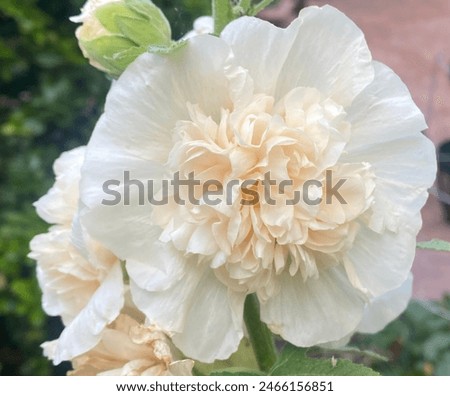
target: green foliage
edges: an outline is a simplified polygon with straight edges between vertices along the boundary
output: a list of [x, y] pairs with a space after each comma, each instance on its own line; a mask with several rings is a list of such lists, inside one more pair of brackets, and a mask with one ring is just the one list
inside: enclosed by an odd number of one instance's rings
[[[241, 343], [237, 351], [231, 355], [229, 359], [221, 361], [216, 361], [211, 364], [196, 362], [194, 368], [194, 373], [197, 375], [231, 375], [231, 372], [237, 373], [235, 372], [259, 373], [257, 363], [252, 348], [248, 339], [244, 338]], [[248, 375], [256, 375], [254, 374], [245, 374]]]
[[450, 252], [450, 242], [444, 241], [443, 240], [433, 239], [433, 240], [425, 242], [419, 242], [417, 245], [418, 248], [431, 250], [444, 251]]
[[283, 349], [277, 361], [268, 375], [275, 376], [361, 376], [373, 376], [379, 374], [368, 367], [354, 363], [349, 360], [341, 359], [333, 360], [335, 359], [312, 358], [307, 355], [308, 350], [296, 347], [288, 343]]
[[193, 21], [198, 17], [205, 15], [212, 15], [211, 6], [211, 0], [153, 0], [154, 4], [161, 8], [166, 17], [170, 21], [172, 33], [172, 39], [176, 41], [193, 28]]
[[388, 354], [388, 362], [376, 361], [367, 357], [360, 361], [369, 365], [384, 375], [450, 375], [450, 296], [446, 296], [440, 303], [432, 302], [412, 301], [407, 309], [401, 317], [390, 324], [382, 331], [373, 335], [356, 335], [351, 343], [355, 345], [378, 352], [384, 355]]
[[227, 24], [236, 18], [236, 16], [233, 12], [233, 3], [228, 0], [227, 1], [221, 0], [212, 0], [213, 7], [214, 27], [214, 34], [219, 35]]
[[262, 376], [266, 374], [257, 370], [254, 370], [243, 367], [232, 367], [230, 368], [213, 371], [209, 374], [212, 376]]

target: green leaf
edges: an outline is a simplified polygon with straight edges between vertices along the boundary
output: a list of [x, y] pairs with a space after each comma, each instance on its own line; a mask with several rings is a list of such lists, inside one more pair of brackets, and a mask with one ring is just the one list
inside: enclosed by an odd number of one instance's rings
[[212, 376], [262, 376], [266, 375], [263, 372], [256, 370], [243, 367], [230, 367], [232, 368], [227, 368], [225, 369], [212, 371], [209, 375]]
[[362, 365], [356, 364], [348, 360], [339, 359], [335, 362], [330, 359], [318, 359], [307, 357], [307, 349], [299, 348], [287, 343], [269, 375], [274, 376], [291, 376], [295, 375], [300, 376], [343, 376], [347, 375], [354, 376], [375, 376], [379, 374], [371, 369]]
[[[389, 359], [385, 356], [371, 350], [363, 349], [353, 346], [347, 346], [340, 347], [336, 348], [318, 348], [320, 355], [325, 356], [335, 356], [340, 354], [344, 356], [349, 355], [359, 358], [364, 357], [369, 358], [373, 360], [387, 362]], [[311, 353], [315, 350], [311, 349]]]
[[[243, 370], [254, 373], [258, 372], [257, 363], [252, 348], [248, 339], [244, 338], [241, 342], [237, 351], [231, 355], [229, 359], [221, 361], [216, 361], [212, 364], [208, 364], [199, 362], [195, 362], [194, 370], [196, 375], [212, 375], [212, 374], [220, 371], [233, 370], [235, 367], [239, 370]], [[238, 368], [245, 367], [245, 369], [240, 369]], [[219, 375], [227, 375], [225, 374], [216, 374]]]
[[446, 352], [436, 365], [435, 368], [434, 374], [440, 376], [450, 376], [450, 352]]
[[423, 346], [423, 351], [425, 359], [431, 361], [435, 361], [439, 360], [439, 355], [443, 352], [449, 351], [450, 345], [450, 332], [440, 332], [432, 335], [426, 341]]
[[445, 241], [437, 239], [432, 239], [434, 240], [423, 242], [421, 242], [417, 243], [417, 248], [424, 249], [441, 251], [445, 251], [450, 252], [450, 242]]

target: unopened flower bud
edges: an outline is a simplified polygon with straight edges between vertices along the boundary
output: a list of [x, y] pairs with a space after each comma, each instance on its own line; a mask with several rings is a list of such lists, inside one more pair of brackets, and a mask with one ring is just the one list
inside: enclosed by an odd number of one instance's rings
[[109, 74], [114, 77], [118, 77], [123, 71], [137, 56], [146, 51], [151, 47], [163, 48], [171, 46], [171, 31], [169, 23], [161, 10], [149, 0], [88, 0], [83, 7], [80, 15], [70, 19], [74, 22], [83, 23], [76, 31], [76, 36], [84, 56], [89, 59], [91, 65]]

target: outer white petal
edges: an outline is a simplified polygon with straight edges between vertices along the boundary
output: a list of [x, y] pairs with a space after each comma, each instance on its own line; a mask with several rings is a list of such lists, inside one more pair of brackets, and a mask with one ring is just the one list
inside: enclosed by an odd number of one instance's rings
[[69, 323], [81, 310], [87, 303], [97, 286], [98, 274], [87, 261], [83, 259], [70, 243], [70, 230], [62, 226], [54, 226], [45, 234], [36, 235], [30, 243], [31, 250], [29, 257], [37, 261], [36, 271], [39, 284], [42, 290], [42, 306], [46, 313], [53, 316], [61, 316], [64, 323]]
[[307, 7], [300, 12], [299, 17], [286, 29], [281, 29], [259, 19], [248, 17], [240, 18], [227, 26], [220, 36], [231, 45], [238, 63], [249, 70], [255, 82], [256, 91], [274, 95], [279, 98], [295, 87], [315, 87], [326, 96], [330, 96], [338, 103], [342, 105], [350, 104], [353, 98], [373, 80], [373, 70], [370, 54], [362, 32], [349, 18], [331, 6], [319, 7]]
[[390, 291], [368, 302], [365, 307], [362, 319], [357, 328], [340, 340], [320, 345], [325, 348], [340, 348], [348, 344], [355, 332], [366, 333], [375, 333], [380, 331], [387, 325], [401, 314], [407, 307], [412, 294], [412, 284], [413, 278], [411, 272], [406, 281], [400, 287]]
[[410, 300], [412, 293], [413, 278], [411, 272], [407, 279], [400, 287], [382, 295], [369, 302], [364, 311], [364, 314], [362, 320], [357, 329], [358, 332], [365, 333], [375, 333], [382, 330], [384, 327], [400, 315], [406, 308]]
[[376, 297], [400, 286], [407, 278], [411, 268], [414, 259], [416, 248], [416, 236], [421, 225], [420, 216], [418, 215], [408, 220], [405, 219], [401, 229], [396, 233], [387, 230], [381, 234], [375, 232], [365, 225], [362, 225], [356, 237], [352, 249], [346, 254], [353, 266], [356, 275], [359, 281], [371, 297]]
[[[231, 61], [230, 50], [226, 43], [215, 37], [203, 35], [189, 40], [184, 47], [167, 56], [159, 56], [146, 53], [137, 58], [127, 69], [113, 86], [106, 100], [105, 112], [95, 129], [88, 146], [81, 184], [81, 198], [86, 207], [81, 219], [89, 233], [121, 258], [133, 258], [137, 251], [141, 254], [138, 258], [148, 257], [146, 250], [146, 235], [151, 232], [151, 207], [147, 199], [147, 188], [143, 197], [144, 202], [140, 206], [137, 192], [139, 187], [131, 184], [131, 205], [123, 206], [124, 171], [129, 171], [131, 179], [140, 180], [146, 187], [148, 180], [160, 180], [163, 176], [168, 155], [173, 145], [173, 130], [177, 121], [189, 119], [187, 103], [196, 104], [213, 117], [220, 115], [220, 107], [226, 107], [230, 104], [229, 89], [230, 82], [224, 71]], [[101, 203], [103, 199], [112, 201], [114, 197], [103, 192], [104, 183], [114, 179], [121, 185], [109, 188], [122, 194], [121, 204], [109, 206]]]
[[242, 320], [245, 295], [229, 294], [226, 287], [215, 276], [213, 271], [207, 267], [201, 266], [193, 262], [186, 262], [185, 275], [166, 290], [152, 292], [139, 288], [135, 282], [131, 279], [131, 290], [135, 303], [146, 315], [149, 319], [173, 335], [172, 339], [175, 345], [186, 355], [194, 359], [209, 363], [217, 359], [224, 359], [237, 350], [240, 341], [243, 335], [243, 327]]
[[154, 242], [147, 247], [149, 254], [144, 261], [139, 260], [128, 259], [126, 265], [127, 271], [129, 276], [140, 289], [151, 291], [159, 291], [168, 289], [176, 282], [180, 281], [185, 272], [186, 259], [181, 252], [177, 250], [169, 244], [163, 243], [158, 240], [161, 230], [157, 227], [153, 227], [149, 236]]
[[[420, 132], [427, 128], [423, 115], [414, 103], [407, 88], [397, 75], [385, 65], [375, 62], [375, 79], [355, 100], [348, 112], [352, 128], [352, 136], [346, 148], [346, 154], [341, 158], [341, 162], [369, 162], [377, 178], [377, 187], [375, 191], [375, 198], [373, 226], [381, 229], [385, 223], [388, 228], [396, 229], [402, 216], [416, 215], [427, 199], [427, 188], [432, 185], [436, 172], [436, 157], [434, 145]], [[381, 217], [378, 221], [378, 226], [376, 217]]]
[[273, 297], [266, 302], [261, 304], [261, 318], [275, 334], [279, 334], [284, 339], [298, 346], [306, 347], [328, 342], [339, 340], [354, 330], [360, 321], [362, 316], [365, 303], [361, 293], [351, 286], [341, 267], [334, 267], [327, 270], [322, 271], [317, 279], [309, 278], [305, 283], [300, 275], [292, 277], [288, 274], [281, 275], [281, 288], [279, 294]]
[[59, 364], [61, 361], [70, 360], [94, 347], [100, 340], [103, 329], [115, 319], [119, 314], [124, 302], [124, 289], [120, 264], [116, 264], [112, 268], [85, 308], [77, 316], [63, 331], [54, 350], [53, 359], [55, 364]]
[[243, 335], [243, 323], [242, 323], [245, 294], [228, 291], [226, 286], [219, 282], [212, 271], [208, 269], [192, 296], [191, 305], [188, 309], [183, 331], [174, 335], [172, 339], [175, 345], [188, 356], [206, 362], [212, 362], [217, 359], [226, 359], [237, 350]]
[[62, 153], [60, 157], [55, 161], [53, 167], [56, 178], [55, 182], [48, 192], [37, 201], [34, 205], [39, 216], [47, 222], [51, 224], [70, 225], [78, 203], [80, 173], [80, 169], [84, 160], [86, 146], [82, 146], [72, 150]]

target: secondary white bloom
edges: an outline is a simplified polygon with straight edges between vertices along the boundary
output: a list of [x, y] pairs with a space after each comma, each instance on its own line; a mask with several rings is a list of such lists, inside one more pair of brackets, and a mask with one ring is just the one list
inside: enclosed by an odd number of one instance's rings
[[[339, 340], [356, 330], [363, 317], [366, 303], [404, 284], [414, 259], [416, 235], [421, 225], [420, 211], [435, 176], [435, 156], [433, 144], [420, 133], [427, 125], [403, 83], [387, 66], [373, 61], [362, 33], [347, 17], [332, 7], [306, 7], [286, 30], [255, 18], [243, 17], [228, 25], [220, 38], [204, 35], [191, 38], [184, 48], [169, 56], [143, 54], [127, 69], [108, 94], [105, 111], [89, 142], [82, 180], [82, 224], [97, 239], [127, 263], [134, 301], [147, 317], [174, 335], [172, 340], [187, 356], [205, 361], [228, 357], [237, 347], [243, 334], [242, 310], [246, 294], [257, 293], [261, 307], [261, 317], [271, 330], [297, 346], [308, 346]], [[180, 189], [180, 197], [170, 196], [168, 205], [152, 206], [138, 194], [137, 182], [125, 181], [124, 171], [145, 185], [148, 180], [166, 180], [178, 171], [181, 179], [188, 179], [191, 173], [201, 184], [194, 189], [199, 202], [189, 202], [186, 190]], [[211, 179], [224, 188], [231, 181], [239, 181], [231, 189], [229, 205], [224, 199], [217, 205], [207, 204], [202, 191]], [[295, 198], [295, 191], [301, 191], [310, 179], [322, 184], [310, 189], [313, 199], [322, 198], [321, 203], [312, 204], [301, 200], [294, 205], [286, 205], [286, 199]], [[117, 180], [108, 190], [123, 197], [126, 189], [131, 190], [130, 204], [105, 205], [104, 182]], [[252, 196], [264, 197], [267, 187], [273, 200], [242, 204]], [[339, 181], [346, 180], [339, 188], [340, 200], [333, 192]], [[268, 172], [275, 185], [267, 185], [264, 178]], [[279, 185], [288, 180], [292, 183], [281, 190]], [[185, 205], [176, 204], [178, 198], [187, 200]]]
[[117, 317], [123, 305], [123, 288], [122, 272], [118, 258], [88, 235], [78, 220], [77, 213], [79, 194], [80, 169], [84, 159], [85, 146], [64, 153], [55, 161], [54, 168], [56, 179], [55, 183], [48, 193], [35, 203], [38, 214], [45, 220], [56, 225], [50, 228], [48, 233], [35, 236], [30, 244], [31, 252], [29, 256], [37, 261], [37, 277], [43, 293], [42, 302], [44, 310], [51, 316], [61, 316], [66, 327], [60, 337], [54, 356], [55, 363], [72, 358], [92, 348], [100, 339], [102, 330]]
[[[171, 349], [170, 342], [166, 335], [153, 326], [146, 326], [141, 324], [129, 315], [123, 313], [103, 331], [100, 342], [91, 350], [82, 355], [76, 357], [72, 362], [74, 370], [67, 374], [72, 375], [113, 375], [126, 376], [133, 375], [152, 376], [175, 375], [192, 375], [193, 360], [175, 360]], [[47, 343], [44, 347], [45, 354], [50, 358], [54, 356], [55, 343]]]
[[182, 39], [188, 39], [199, 35], [206, 34], [210, 34], [214, 33], [214, 19], [210, 16], [202, 16], [194, 20], [193, 26], [193, 30], [190, 31], [183, 36]]

